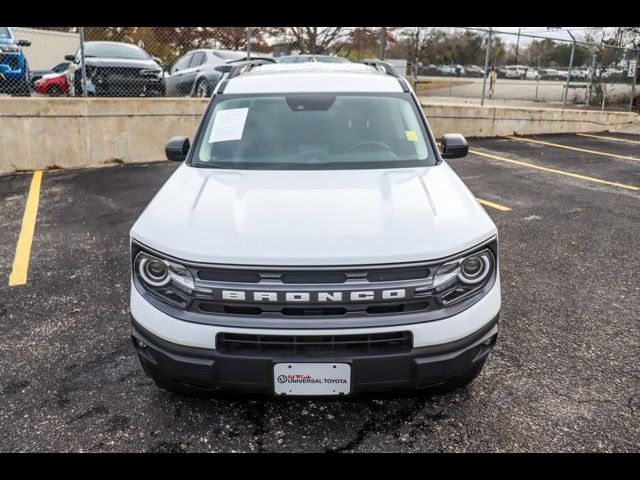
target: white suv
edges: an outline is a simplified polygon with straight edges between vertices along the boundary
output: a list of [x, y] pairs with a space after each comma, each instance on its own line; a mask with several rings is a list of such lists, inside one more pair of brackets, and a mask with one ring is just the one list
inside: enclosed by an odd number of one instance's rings
[[325, 64], [321, 63], [257, 65], [249, 62], [236, 68], [218, 85], [191, 146], [187, 137], [175, 137], [166, 145], [167, 158], [182, 162], [131, 228], [131, 291], [132, 339], [145, 372], [162, 388], [187, 394], [229, 390], [285, 395], [345, 395], [369, 391], [428, 388], [444, 391], [470, 383], [480, 372], [496, 340], [501, 299], [496, 225], [444, 159], [466, 156], [468, 144], [460, 134], [443, 135], [440, 152], [410, 84], [388, 64]]
[[528, 67], [520, 65], [510, 65], [505, 67], [505, 78], [525, 79]]

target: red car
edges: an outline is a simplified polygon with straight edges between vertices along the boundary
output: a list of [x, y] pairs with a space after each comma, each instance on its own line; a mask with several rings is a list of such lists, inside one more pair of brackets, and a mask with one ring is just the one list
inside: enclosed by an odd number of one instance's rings
[[51, 74], [45, 75], [33, 84], [37, 93], [53, 96], [64, 96], [68, 95], [68, 84], [66, 76], [66, 73], [60, 73], [56, 74]]

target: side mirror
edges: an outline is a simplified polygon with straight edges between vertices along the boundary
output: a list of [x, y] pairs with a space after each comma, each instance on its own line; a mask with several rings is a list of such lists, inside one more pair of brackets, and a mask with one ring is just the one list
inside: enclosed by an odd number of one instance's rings
[[178, 136], [171, 138], [165, 147], [165, 153], [168, 160], [181, 162], [184, 161], [188, 153], [190, 146], [190, 142], [188, 138], [183, 136]]
[[449, 134], [443, 134], [441, 142], [441, 156], [445, 159], [451, 159], [465, 157], [468, 153], [468, 143], [463, 135], [456, 133], [451, 133]]
[[21, 39], [16, 41], [18, 46], [22, 46], [27, 47], [31, 45], [31, 40]]
[[65, 55], [64, 58], [65, 60], [70, 62], [75, 64], [76, 56], [72, 54], [67, 54], [69, 55]]

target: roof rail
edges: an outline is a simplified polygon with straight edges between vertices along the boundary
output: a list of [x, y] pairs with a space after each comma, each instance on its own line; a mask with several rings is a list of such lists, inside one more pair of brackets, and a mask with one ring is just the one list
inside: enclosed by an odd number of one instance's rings
[[397, 72], [392, 64], [380, 60], [372, 59], [366, 59], [361, 61], [361, 63], [367, 65], [372, 66], [378, 70], [389, 75], [396, 77], [401, 77]]
[[224, 91], [229, 80], [246, 72], [259, 65], [274, 63], [274, 61], [263, 59], [256, 59], [254, 60], [238, 61], [234, 63], [229, 63], [218, 66], [214, 69], [223, 73], [220, 83], [216, 90], [216, 94], [222, 94]]
[[229, 73], [227, 79], [233, 78], [241, 74], [249, 71], [255, 67], [260, 65], [274, 63], [263, 59], [258, 59], [256, 60], [251, 60], [235, 63]]

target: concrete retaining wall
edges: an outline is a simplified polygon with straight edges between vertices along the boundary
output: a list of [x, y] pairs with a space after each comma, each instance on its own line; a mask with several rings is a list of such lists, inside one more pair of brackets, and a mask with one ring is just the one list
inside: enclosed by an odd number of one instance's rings
[[634, 113], [561, 109], [502, 106], [476, 106], [465, 104], [454, 104], [423, 102], [423, 108], [435, 135], [439, 136], [443, 133], [457, 132], [469, 137], [487, 137], [518, 134], [523, 135], [554, 133], [595, 132], [621, 128], [638, 121], [638, 115]]
[[[164, 145], [169, 138], [176, 135], [186, 135], [192, 139], [208, 101], [199, 99], [143, 99], [15, 98], [0, 98], [0, 174], [51, 168], [76, 168], [117, 163], [146, 162], [164, 159]], [[619, 128], [637, 121], [637, 115], [620, 112], [603, 112], [494, 106], [485, 107], [424, 102], [424, 109], [437, 136], [447, 132], [459, 132], [471, 137], [517, 134], [600, 131]]]

